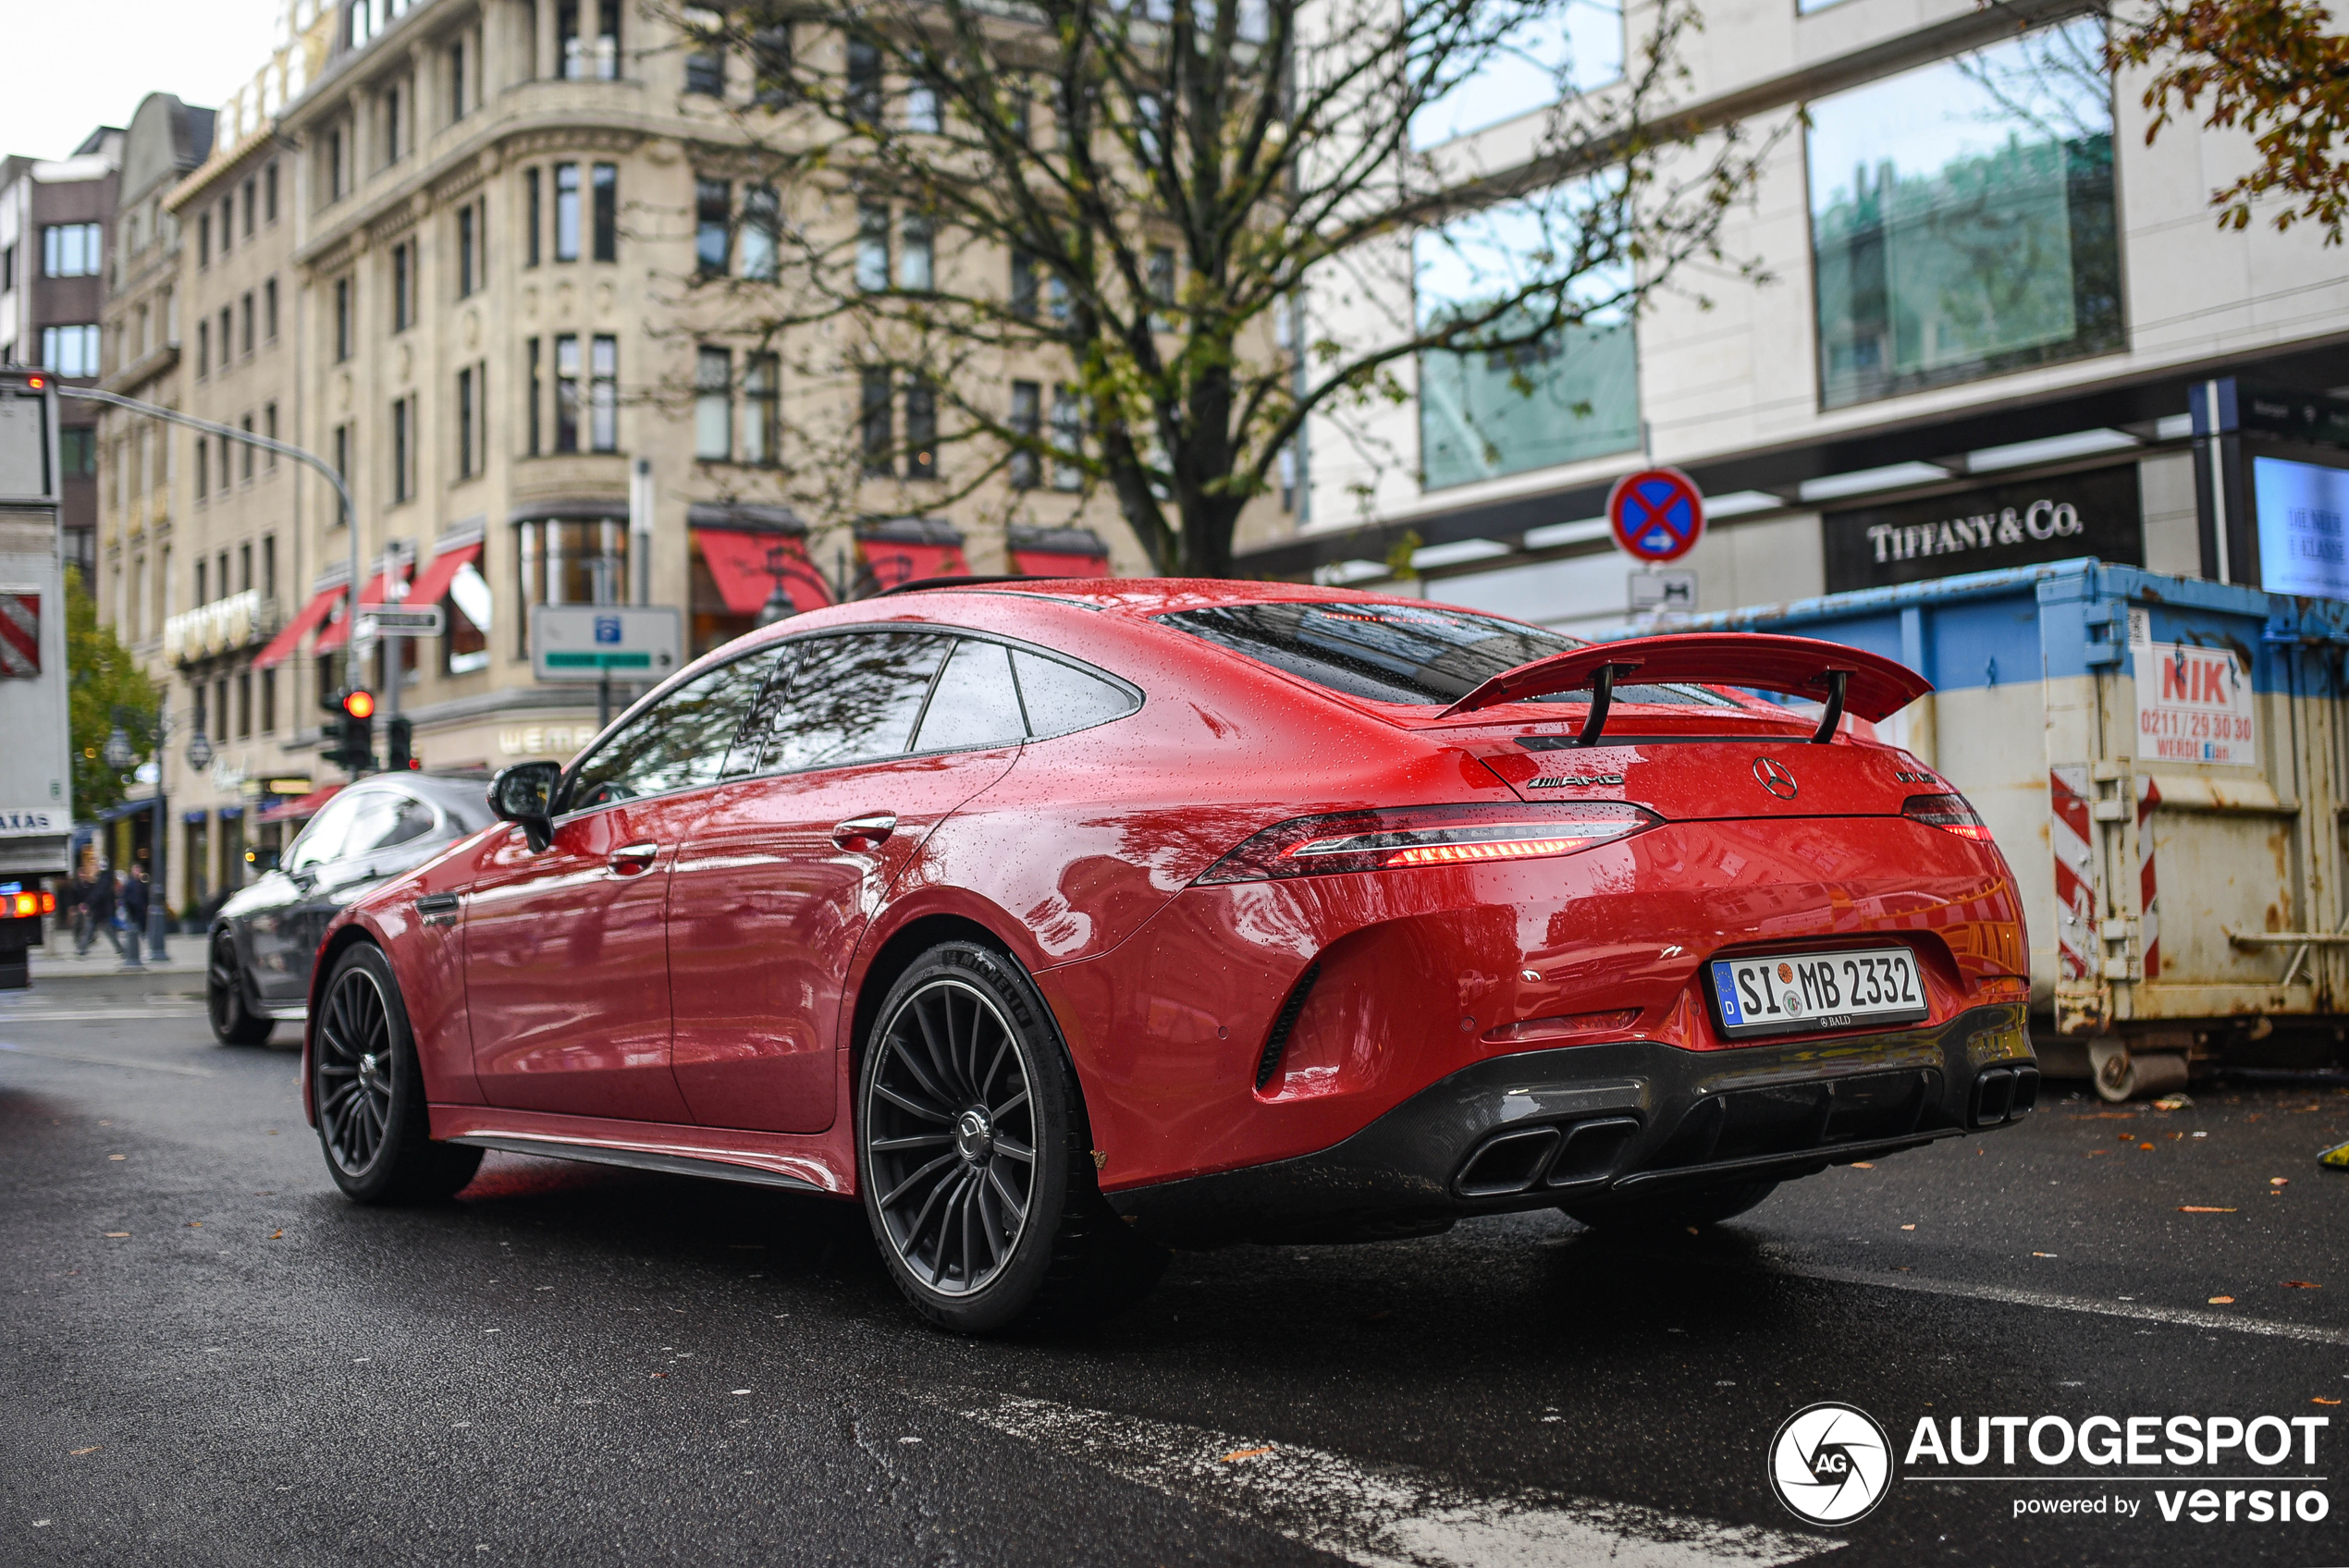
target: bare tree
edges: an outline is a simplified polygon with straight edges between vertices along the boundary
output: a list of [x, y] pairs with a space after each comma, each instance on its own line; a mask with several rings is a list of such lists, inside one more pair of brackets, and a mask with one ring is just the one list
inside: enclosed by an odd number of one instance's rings
[[[1309, 414], [1403, 400], [1402, 365], [1426, 352], [1478, 353], [1531, 364], [1586, 323], [1622, 319], [1693, 263], [1745, 271], [1720, 246], [1724, 214], [1750, 190], [1761, 148], [1736, 125], [1707, 129], [1675, 116], [1669, 102], [1687, 86], [1680, 48], [1700, 22], [1690, 0], [1660, 0], [1612, 82], [1577, 92], [1579, 66], [1557, 47], [1565, 0], [888, 0], [826, 8], [760, 0], [744, 9], [671, 11], [693, 49], [738, 51], [755, 62], [756, 98], [733, 108], [755, 186], [778, 191], [756, 277], [701, 284], [704, 324], [782, 349], [802, 373], [864, 386], [830, 456], [800, 459], [802, 483], [842, 506], [866, 476], [930, 463], [932, 505], [1045, 483], [1111, 497], [1162, 571], [1227, 575], [1241, 509], [1272, 487]], [[1551, 72], [1559, 101], [1498, 167], [1467, 165], [1459, 142], [1422, 149], [1426, 114], [1504, 65]], [[1440, 303], [1413, 300], [1414, 275], [1440, 257], [1450, 283]], [[913, 431], [891, 423], [888, 398], [907, 388]], [[1056, 409], [1010, 382], [1062, 387]]]

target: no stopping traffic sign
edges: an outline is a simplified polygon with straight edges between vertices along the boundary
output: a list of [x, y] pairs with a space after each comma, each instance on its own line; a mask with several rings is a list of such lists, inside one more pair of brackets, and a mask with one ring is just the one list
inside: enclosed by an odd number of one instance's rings
[[1701, 537], [1704, 524], [1703, 498], [1692, 480], [1676, 469], [1661, 467], [1636, 472], [1618, 480], [1610, 491], [1606, 511], [1617, 544], [1637, 559], [1654, 562], [1672, 561], [1688, 553]]

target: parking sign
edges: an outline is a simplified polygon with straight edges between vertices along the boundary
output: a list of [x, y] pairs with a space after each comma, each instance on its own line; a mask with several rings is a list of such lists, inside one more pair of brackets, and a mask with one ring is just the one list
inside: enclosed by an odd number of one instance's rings
[[677, 608], [667, 606], [534, 606], [530, 614], [530, 643], [535, 677], [540, 681], [594, 683], [606, 680], [644, 683], [660, 680], [682, 664], [682, 618]]

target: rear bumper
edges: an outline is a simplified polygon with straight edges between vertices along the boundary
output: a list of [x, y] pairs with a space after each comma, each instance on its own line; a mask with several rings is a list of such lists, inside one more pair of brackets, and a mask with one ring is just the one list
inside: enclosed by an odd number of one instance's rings
[[2030, 1111], [2039, 1081], [2021, 1004], [1973, 1008], [1942, 1025], [1822, 1041], [1695, 1052], [1646, 1040], [1586, 1046], [1493, 1058], [1464, 1068], [1417, 1094], [1343, 1142], [1315, 1154], [1224, 1172], [1112, 1192], [1107, 1199], [1142, 1231], [1174, 1245], [1234, 1242], [1364, 1240], [1434, 1232], [1464, 1216], [1544, 1207], [1605, 1194], [1623, 1197], [1732, 1181], [1782, 1180], [2002, 1124]]

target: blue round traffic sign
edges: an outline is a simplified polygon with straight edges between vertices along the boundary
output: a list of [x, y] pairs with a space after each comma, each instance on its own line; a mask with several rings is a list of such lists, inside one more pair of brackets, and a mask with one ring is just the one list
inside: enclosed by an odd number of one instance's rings
[[1692, 549], [1704, 530], [1703, 497], [1691, 479], [1676, 469], [1662, 467], [1635, 472], [1618, 480], [1610, 491], [1606, 512], [1617, 545], [1632, 556], [1646, 562], [1674, 561]]

